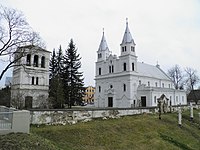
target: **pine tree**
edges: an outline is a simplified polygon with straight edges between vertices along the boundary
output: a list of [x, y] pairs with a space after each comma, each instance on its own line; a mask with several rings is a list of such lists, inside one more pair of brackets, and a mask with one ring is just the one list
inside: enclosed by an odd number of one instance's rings
[[56, 59], [55, 48], [53, 51], [53, 54], [52, 54], [49, 66], [50, 75], [49, 77], [50, 81], [54, 76], [55, 78], [57, 65]]
[[81, 68], [81, 64], [80, 60], [81, 60], [80, 54], [77, 54], [77, 50], [74, 43], [72, 39], [71, 39], [67, 49], [65, 52], [64, 59], [64, 63], [65, 65], [63, 70], [64, 78], [65, 93], [65, 97], [67, 101], [69, 108], [76, 103], [80, 104], [82, 100], [83, 92], [83, 73], [78, 70]]
[[63, 58], [62, 50], [61, 46], [60, 46], [56, 56], [55, 48], [53, 51], [53, 53], [50, 62], [50, 83], [49, 94], [49, 98], [53, 108], [64, 108], [64, 97], [63, 80], [62, 81]]

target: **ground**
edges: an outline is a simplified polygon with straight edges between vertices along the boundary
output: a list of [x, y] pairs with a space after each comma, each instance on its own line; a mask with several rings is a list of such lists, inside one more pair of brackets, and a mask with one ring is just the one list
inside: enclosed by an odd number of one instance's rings
[[158, 114], [144, 114], [140, 115], [128, 116], [117, 119], [109, 119], [105, 120], [101, 119], [96, 119], [90, 122], [84, 123], [79, 123], [74, 125], [56, 126], [31, 126], [31, 130], [30, 135], [24, 134], [11, 134], [3, 136], [0, 136], [0, 149], [4, 150], [15, 149], [19, 150], [23, 149], [32, 150], [38, 149], [47, 150], [58, 150], [56, 149], [65, 150], [130, 150], [134, 149], [138, 150], [149, 149], [149, 150], [153, 149], [157, 150], [164, 149], [171, 150], [169, 149], [177, 150], [181, 149], [192, 150], [200, 150], [200, 133], [199, 118], [198, 114], [200, 110], [194, 110], [194, 119], [191, 123], [188, 111], [183, 112], [183, 121], [182, 127], [178, 127], [177, 113], [167, 114], [162, 115], [162, 119], [160, 121], [158, 118]]

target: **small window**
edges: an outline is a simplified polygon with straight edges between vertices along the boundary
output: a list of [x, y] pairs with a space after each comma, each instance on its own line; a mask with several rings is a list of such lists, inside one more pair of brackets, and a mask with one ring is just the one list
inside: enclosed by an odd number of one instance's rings
[[29, 54], [27, 55], [26, 64], [27, 66], [31, 66], [31, 55]]
[[38, 85], [39, 79], [40, 78], [36, 77], [36, 85]]
[[32, 77], [32, 85], [34, 85], [34, 77]]
[[114, 71], [114, 66], [112, 64], [112, 74]]
[[109, 66], [109, 73], [111, 73], [111, 66]]
[[182, 96], [182, 103], [184, 103], [184, 96]]
[[131, 51], [134, 52], [135, 52], [135, 47], [131, 46]]
[[155, 87], [158, 87], [158, 85], [156, 81], [155, 83]]
[[139, 80], [139, 85], [141, 85], [141, 80]]
[[41, 61], [41, 67], [44, 68], [45, 68], [45, 58], [46, 57], [42, 56]]
[[123, 84], [123, 90], [125, 93], [126, 89], [126, 84]]
[[110, 85], [111, 90], [113, 87], [113, 85]]
[[135, 69], [134, 63], [132, 63], [132, 71], [136, 70]]
[[36, 67], [38, 67], [38, 55], [35, 55], [34, 58], [34, 62], [33, 66]]
[[157, 100], [156, 102], [156, 96], [154, 96], [154, 102], [156, 105]]
[[101, 86], [99, 86], [99, 93], [101, 93]]
[[148, 85], [150, 88], [150, 82], [148, 80]]
[[168, 84], [169, 88], [171, 88], [170, 85], [171, 84]]
[[124, 50], [126, 53], [126, 47], [125, 45]]
[[101, 68], [99, 68], [99, 75], [101, 75]]
[[164, 83], [162, 83], [162, 87], [164, 88]]
[[126, 71], [126, 63], [124, 63], [123, 66], [123, 70]]
[[124, 52], [124, 47], [122, 47], [122, 52]]

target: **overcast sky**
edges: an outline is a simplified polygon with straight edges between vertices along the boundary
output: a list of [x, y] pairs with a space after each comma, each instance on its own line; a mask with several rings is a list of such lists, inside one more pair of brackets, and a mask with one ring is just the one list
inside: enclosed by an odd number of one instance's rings
[[[0, 4], [4, 6], [15, 8], [22, 11], [26, 17], [30, 25], [35, 31], [39, 33], [42, 38], [46, 42], [47, 50], [52, 51], [54, 47], [56, 50], [61, 44], [63, 49], [66, 49], [71, 38], [73, 38], [74, 41], [82, 58], [81, 61], [85, 79], [85, 86], [94, 85], [95, 67], [95, 62], [97, 58], [96, 52], [98, 49], [102, 35], [102, 27], [105, 31], [105, 34], [108, 45], [113, 54], [120, 55], [120, 45], [125, 30], [126, 18], [128, 18], [129, 28], [136, 44], [136, 52], [139, 61], [154, 65], [158, 62], [163, 70], [166, 71], [173, 66], [177, 64], [183, 68], [188, 67], [195, 69], [200, 73], [199, 61], [200, 57], [200, 0], [1, 0]], [[7, 77], [12, 73], [6, 73]]]

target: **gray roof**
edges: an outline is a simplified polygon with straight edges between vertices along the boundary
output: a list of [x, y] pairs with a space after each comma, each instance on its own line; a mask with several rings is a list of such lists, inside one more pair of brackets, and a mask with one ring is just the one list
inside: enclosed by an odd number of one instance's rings
[[128, 22], [126, 22], [126, 27], [124, 35], [122, 41], [121, 45], [124, 44], [131, 43], [135, 44], [131, 34], [128, 26]]
[[159, 79], [170, 80], [170, 79], [166, 74], [158, 65], [156, 66], [151, 65], [139, 62], [137, 64], [137, 69], [140, 76], [143, 76], [155, 78]]
[[104, 31], [103, 30], [102, 40], [101, 38], [101, 43], [100, 43], [98, 51], [102, 51], [109, 50], [106, 40], [104, 35]]

